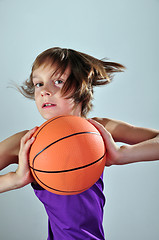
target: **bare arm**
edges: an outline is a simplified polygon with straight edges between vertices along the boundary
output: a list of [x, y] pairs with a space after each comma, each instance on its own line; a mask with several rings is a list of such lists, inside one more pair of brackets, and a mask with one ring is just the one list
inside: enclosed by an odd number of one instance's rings
[[28, 132], [27, 130], [18, 133], [8, 138], [1, 142], [0, 143], [0, 170], [4, 169], [6, 167], [11, 164], [17, 163], [18, 165], [18, 157], [20, 146], [20, 142], [21, 138]]
[[[145, 128], [137, 127], [131, 125], [123, 122], [107, 119], [102, 119], [94, 118], [95, 121], [90, 120], [91, 123], [95, 125], [102, 135], [107, 149], [107, 166], [115, 164], [119, 165], [137, 162], [159, 160], [159, 131], [157, 130]], [[125, 145], [118, 147], [114, 142], [122, 142], [130, 145]]]
[[0, 160], [1, 164], [1, 168], [3, 168], [10, 164], [14, 163], [18, 163], [18, 167], [16, 171], [14, 172], [10, 172], [4, 175], [0, 175], [0, 193], [15, 189], [20, 188], [32, 182], [33, 178], [30, 172], [28, 161], [28, 156], [30, 147], [34, 140], [35, 139], [31, 137], [37, 129], [38, 128], [35, 128], [27, 132], [28, 131], [26, 131], [16, 134], [0, 143], [0, 148], [1, 156]]

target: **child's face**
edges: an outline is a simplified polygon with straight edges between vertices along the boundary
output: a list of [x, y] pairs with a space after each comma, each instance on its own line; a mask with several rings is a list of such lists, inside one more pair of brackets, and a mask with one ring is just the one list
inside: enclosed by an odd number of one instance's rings
[[46, 67], [42, 66], [35, 70], [34, 69], [33, 76], [33, 81], [35, 88], [35, 101], [38, 109], [43, 118], [47, 120], [53, 117], [60, 115], [74, 115], [81, 116], [81, 104], [79, 104], [76, 108], [72, 108], [74, 107], [74, 103], [73, 99], [65, 99], [67, 98], [61, 96], [61, 90], [65, 82], [69, 76], [71, 71], [70, 72], [70, 67], [67, 67], [64, 73], [60, 77], [60, 74], [58, 73], [53, 74], [56, 69], [56, 66], [52, 66], [48, 64]]

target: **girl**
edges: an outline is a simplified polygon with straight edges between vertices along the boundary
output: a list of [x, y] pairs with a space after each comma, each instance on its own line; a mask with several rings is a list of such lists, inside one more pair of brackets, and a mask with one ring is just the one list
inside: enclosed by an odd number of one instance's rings
[[[85, 54], [70, 49], [52, 48], [45, 51], [38, 56], [33, 64], [30, 78], [18, 90], [25, 96], [34, 99], [38, 109], [43, 118], [47, 120], [58, 115], [74, 115], [86, 118], [87, 114], [91, 109], [92, 105], [91, 101], [93, 97], [93, 87], [99, 85], [105, 85], [111, 81], [113, 73], [122, 71], [124, 66], [117, 63], [102, 61]], [[31, 183], [36, 195], [43, 204], [48, 215], [48, 240], [55, 239], [81, 239], [105, 239], [102, 223], [105, 199], [103, 193], [103, 176], [88, 190], [80, 194], [70, 196], [63, 196], [54, 194], [40, 187], [34, 180], [30, 172], [28, 164], [28, 155], [30, 147], [34, 140], [32, 136], [37, 129], [36, 127], [29, 131], [23, 131], [12, 136], [0, 143], [0, 168], [2, 169], [12, 163], [17, 163], [18, 165], [16, 172], [11, 172], [0, 177], [0, 192], [3, 192], [19, 188]], [[110, 166], [114, 164], [125, 164], [142, 161], [155, 160], [159, 159], [159, 131], [150, 129], [135, 127], [126, 123], [105, 118], [88, 119], [102, 134], [107, 150], [107, 157], [106, 166]], [[118, 147], [114, 142], [122, 142], [130, 145]]]

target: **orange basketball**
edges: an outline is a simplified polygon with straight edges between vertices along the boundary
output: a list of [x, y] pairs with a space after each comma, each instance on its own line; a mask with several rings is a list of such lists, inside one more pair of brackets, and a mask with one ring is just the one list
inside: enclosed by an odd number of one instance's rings
[[47, 121], [41, 125], [34, 135], [36, 138], [30, 150], [30, 167], [33, 175], [38, 184], [42, 186], [45, 189], [51, 192], [62, 195], [71, 195], [80, 193], [91, 187], [100, 177], [104, 169], [106, 157], [105, 156], [105, 148], [103, 140], [97, 129], [85, 119], [77, 116], [58, 116]]

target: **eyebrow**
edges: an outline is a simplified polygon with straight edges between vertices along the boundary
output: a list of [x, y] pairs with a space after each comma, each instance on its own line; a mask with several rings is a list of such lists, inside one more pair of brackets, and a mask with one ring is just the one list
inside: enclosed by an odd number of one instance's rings
[[[64, 81], [68, 80], [66, 78], [65, 80], [62, 76], [61, 78], [62, 75], [58, 77], [55, 76], [55, 80], [59, 79], [59, 78], [63, 80]], [[38, 78], [42, 78], [40, 76], [36, 75], [35, 75], [31, 77], [33, 78], [32, 79]], [[51, 76], [51, 79], [54, 75], [53, 73]]]
[[35, 73], [35, 76], [33, 72], [32, 77], [33, 78], [40, 78], [40, 75], [36, 75]]

